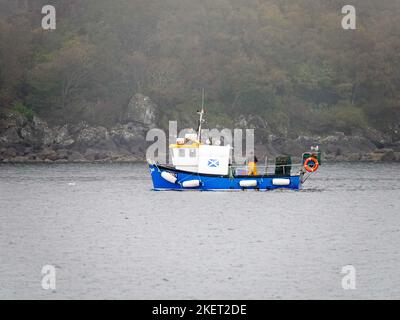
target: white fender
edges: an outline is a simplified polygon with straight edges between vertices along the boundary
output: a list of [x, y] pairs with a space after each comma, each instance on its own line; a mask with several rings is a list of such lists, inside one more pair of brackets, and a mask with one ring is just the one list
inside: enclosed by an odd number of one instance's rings
[[284, 178], [276, 178], [272, 179], [272, 184], [276, 186], [286, 186], [290, 185], [290, 179]]
[[174, 175], [168, 172], [164, 171], [162, 172], [161, 173], [161, 177], [167, 181], [174, 184], [175, 182], [176, 184], [177, 179]]
[[186, 188], [190, 188], [199, 187], [200, 185], [200, 180], [189, 180], [182, 182], [182, 186]]
[[240, 186], [243, 187], [256, 187], [257, 185], [257, 180], [241, 180], [239, 183]]

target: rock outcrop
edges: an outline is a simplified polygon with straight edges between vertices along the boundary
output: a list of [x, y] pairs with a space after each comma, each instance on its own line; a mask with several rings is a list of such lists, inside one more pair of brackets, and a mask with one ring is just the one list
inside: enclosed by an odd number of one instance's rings
[[125, 112], [120, 119], [121, 123], [125, 124], [130, 122], [140, 126], [150, 127], [151, 128], [155, 126], [157, 107], [150, 98], [141, 94], [135, 94], [131, 99], [127, 107]]
[[330, 161], [400, 161], [400, 145], [393, 144], [387, 140], [380, 139], [378, 144], [376, 140], [372, 141], [365, 137], [359, 134], [350, 136], [340, 132], [326, 136], [299, 136], [296, 138], [289, 138], [281, 136], [277, 136], [272, 134], [268, 135], [266, 141], [261, 143], [256, 143], [256, 150], [261, 158], [267, 155], [270, 157], [282, 154], [290, 154], [300, 156], [305, 151], [309, 150], [311, 146], [319, 146], [324, 159]]
[[[148, 144], [144, 139], [149, 129], [156, 126], [157, 112], [157, 106], [147, 97], [137, 93], [130, 101], [125, 112], [120, 118], [120, 122], [112, 127], [94, 126], [83, 121], [79, 123], [51, 127], [43, 120], [37, 117], [29, 120], [18, 114], [0, 115], [0, 162], [100, 162], [109, 161], [122, 162], [141, 161], [145, 160], [145, 155]], [[300, 157], [303, 152], [309, 150], [311, 146], [319, 145], [323, 155], [323, 159], [335, 161], [400, 161], [400, 141], [396, 141], [373, 129], [368, 129], [357, 134], [349, 135], [339, 132], [324, 136], [306, 136], [290, 137], [283, 131], [273, 134], [268, 122], [257, 116], [240, 116], [236, 122], [236, 127], [247, 128], [256, 128], [256, 154], [261, 159], [266, 156], [273, 157], [282, 154], [290, 154]]]
[[51, 127], [42, 119], [35, 117], [30, 121], [18, 114], [10, 114], [2, 116], [0, 120], [0, 161], [5, 162], [55, 162], [116, 161], [128, 162], [144, 160], [147, 145], [145, 138], [148, 129], [155, 126], [157, 106], [147, 97], [137, 93], [131, 100], [126, 112], [121, 118], [121, 122], [112, 127], [108, 128], [101, 126], [92, 126], [84, 122], [76, 124], [66, 124], [62, 126]]
[[243, 129], [250, 128], [255, 129], [255, 145], [256, 151], [260, 158], [264, 158], [265, 156], [274, 157], [281, 154], [290, 154], [300, 156], [305, 151], [309, 150], [311, 146], [319, 146], [323, 154], [324, 160], [341, 161], [399, 161], [400, 145], [400, 141], [393, 141], [395, 138], [389, 136], [372, 128], [366, 128], [361, 131], [348, 135], [342, 132], [337, 132], [322, 136], [314, 135], [312, 136], [302, 135], [295, 137], [289, 137], [288, 130], [283, 126], [278, 130], [274, 130], [266, 120], [259, 116], [251, 114], [239, 116], [235, 122], [236, 126]]

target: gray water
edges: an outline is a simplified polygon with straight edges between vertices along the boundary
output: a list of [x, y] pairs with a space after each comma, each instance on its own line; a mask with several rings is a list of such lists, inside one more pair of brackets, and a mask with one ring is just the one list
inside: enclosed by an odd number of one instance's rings
[[[106, 165], [0, 165], [0, 298], [11, 299], [90, 299], [244, 299], [389, 298], [400, 298], [400, 164], [348, 164], [326, 165], [307, 181], [303, 191], [238, 192], [152, 192], [148, 169], [143, 165], [124, 164]], [[56, 290], [43, 290], [41, 269], [45, 265], [53, 265], [56, 269]], [[346, 265], [353, 265], [356, 271], [356, 290], [342, 289], [342, 268]]]

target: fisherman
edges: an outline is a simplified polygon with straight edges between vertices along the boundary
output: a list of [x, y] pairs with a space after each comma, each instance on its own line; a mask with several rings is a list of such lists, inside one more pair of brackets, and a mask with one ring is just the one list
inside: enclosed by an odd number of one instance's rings
[[256, 164], [258, 161], [257, 157], [255, 156], [253, 151], [251, 151], [249, 156], [247, 160], [248, 170], [248, 175], [253, 176], [257, 175], [257, 166]]

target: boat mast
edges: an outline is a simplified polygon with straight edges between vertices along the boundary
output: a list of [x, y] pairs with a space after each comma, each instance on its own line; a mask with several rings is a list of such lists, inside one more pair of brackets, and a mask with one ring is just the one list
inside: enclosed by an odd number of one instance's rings
[[204, 107], [204, 98], [205, 92], [203, 87], [202, 94], [202, 100], [201, 111], [198, 112], [199, 116], [200, 116], [199, 121], [197, 135], [197, 139], [200, 144], [201, 141], [201, 136], [202, 124], [204, 120], [203, 121]]

